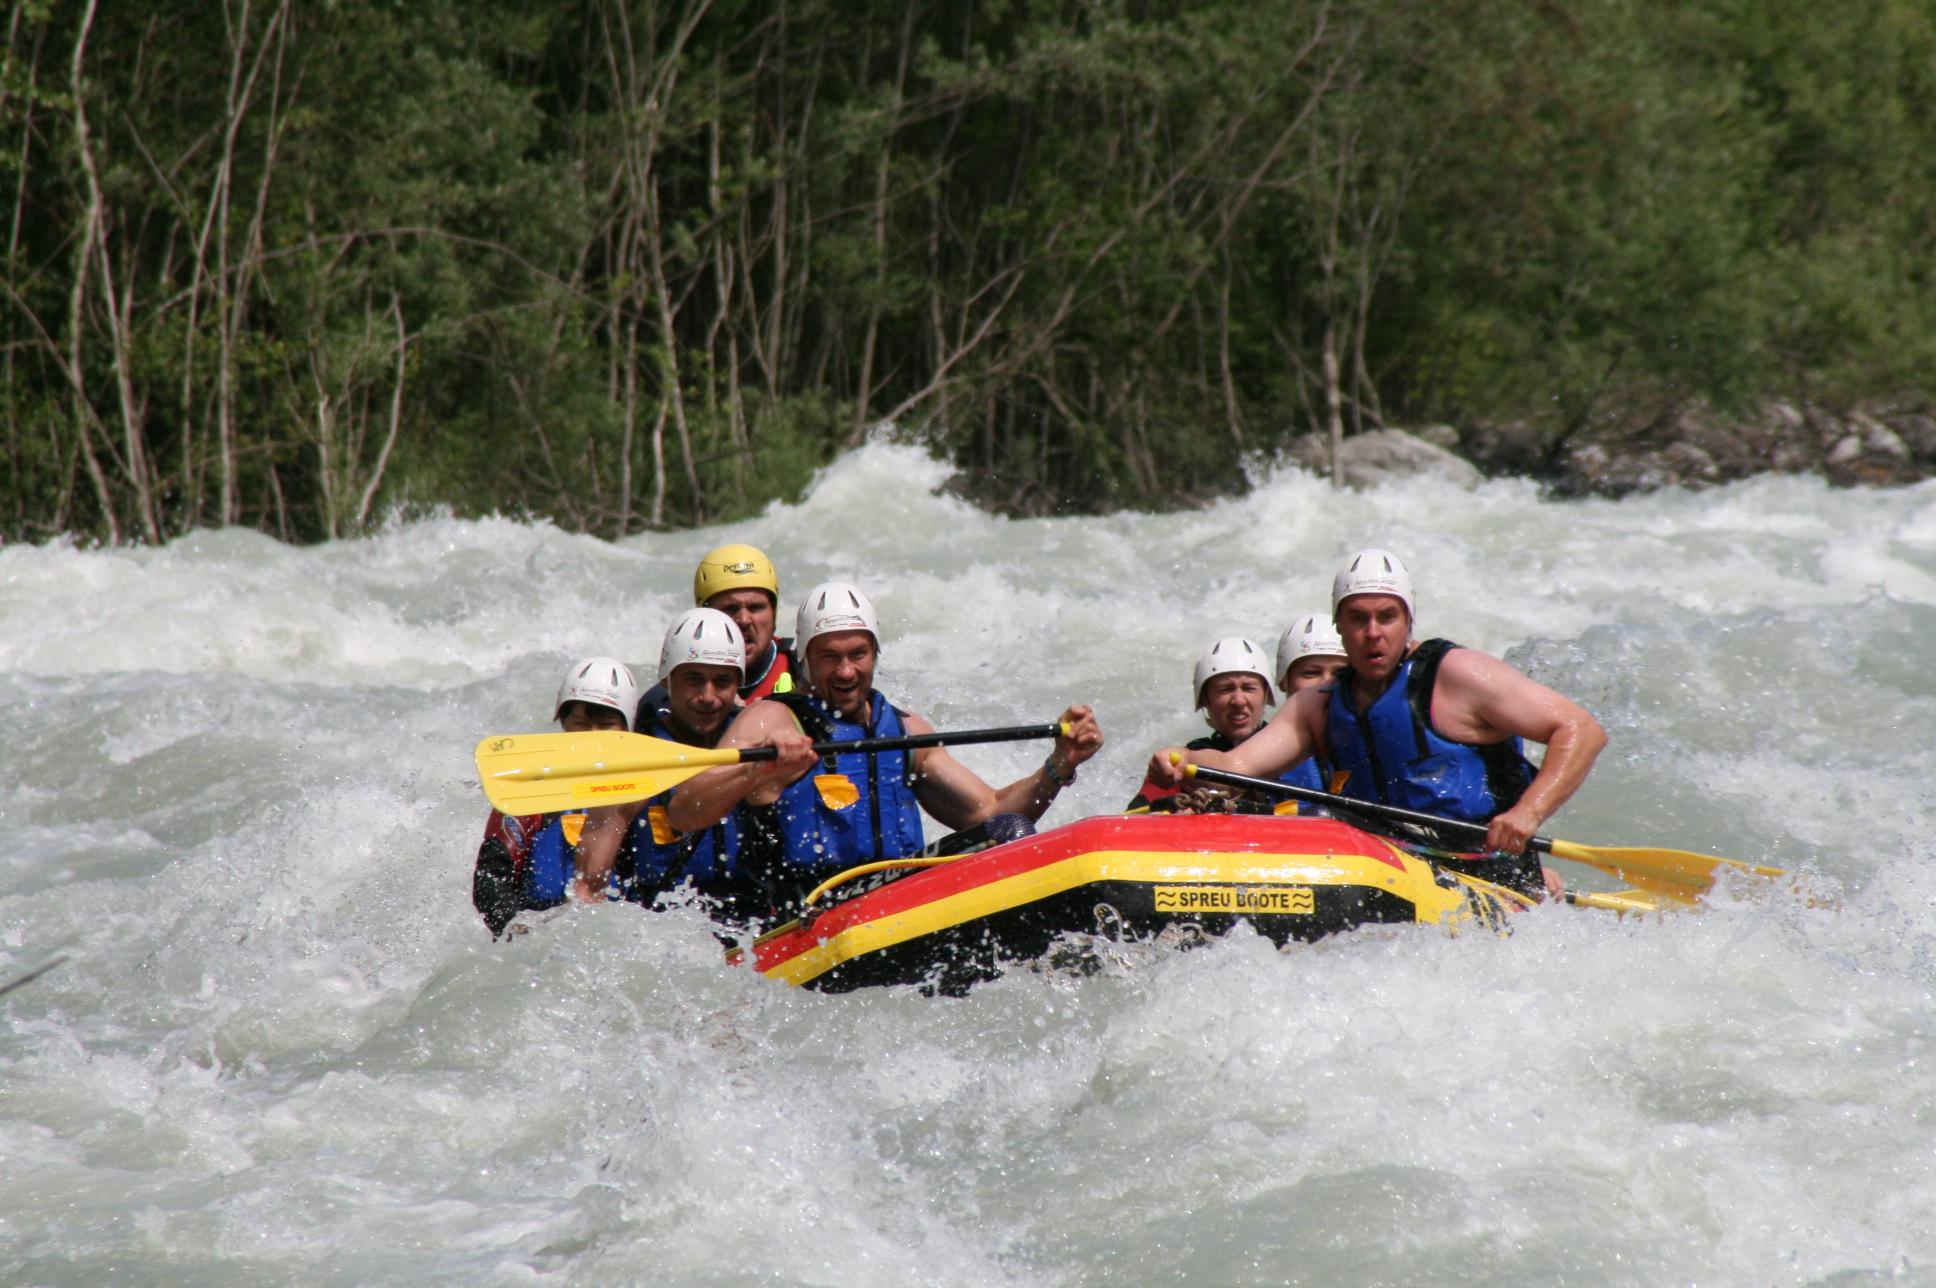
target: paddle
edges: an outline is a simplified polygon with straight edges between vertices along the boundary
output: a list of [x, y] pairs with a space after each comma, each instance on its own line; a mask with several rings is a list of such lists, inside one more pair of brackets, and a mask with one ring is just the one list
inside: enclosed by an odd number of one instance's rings
[[[1642, 847], [1598, 847], [1534, 836], [1527, 849], [1597, 868], [1641, 888], [1688, 905], [1710, 889], [1721, 870], [1732, 870], [1763, 877], [1784, 876], [1782, 869], [1747, 864], [1736, 860], [1674, 849]], [[1411, 810], [1336, 796], [1271, 780], [1191, 764], [1184, 766], [1185, 773], [1207, 781], [1312, 802], [1347, 812], [1430, 828], [1442, 834], [1464, 835], [1482, 844], [1488, 828], [1481, 824], [1445, 819]]]
[[0, 986], [0, 996], [9, 993], [46, 974], [66, 961], [66, 956], [57, 956], [34, 969], [5, 983]]
[[[529, 815], [626, 802], [656, 796], [710, 767], [776, 759], [775, 747], [708, 749], [621, 731], [496, 736], [482, 740], [474, 755], [484, 789], [493, 806], [506, 814]], [[1067, 731], [1063, 724], [1048, 724], [813, 743], [817, 753], [851, 754], [1057, 737]]]

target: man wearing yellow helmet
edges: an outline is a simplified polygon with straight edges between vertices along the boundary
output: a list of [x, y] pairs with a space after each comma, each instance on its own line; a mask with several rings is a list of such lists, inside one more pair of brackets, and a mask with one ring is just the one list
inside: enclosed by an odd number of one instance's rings
[[777, 572], [765, 552], [746, 544], [727, 544], [708, 552], [696, 567], [693, 586], [694, 606], [716, 609], [734, 620], [745, 642], [746, 656], [740, 700], [748, 704], [775, 693], [785, 693], [794, 689], [792, 640], [775, 638], [779, 592]]

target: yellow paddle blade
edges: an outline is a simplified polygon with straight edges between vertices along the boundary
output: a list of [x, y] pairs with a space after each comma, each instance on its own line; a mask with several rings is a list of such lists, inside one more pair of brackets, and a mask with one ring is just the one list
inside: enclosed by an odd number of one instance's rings
[[1688, 904], [1711, 889], [1717, 876], [1726, 870], [1770, 879], [1786, 875], [1781, 869], [1744, 863], [1737, 860], [1673, 849], [1638, 847], [1600, 847], [1553, 839], [1550, 852], [1556, 857], [1576, 861], [1609, 873], [1637, 887]]
[[475, 755], [480, 780], [493, 806], [506, 814], [527, 815], [621, 803], [657, 796], [707, 768], [739, 762], [738, 750], [701, 748], [623, 731], [495, 736], [479, 742]]
[[1640, 888], [1608, 892], [1589, 892], [1568, 890], [1563, 897], [1571, 905], [1612, 911], [1618, 914], [1663, 912], [1672, 907], [1682, 906], [1679, 900], [1665, 900]]
[[857, 785], [846, 775], [834, 773], [824, 773], [814, 776], [813, 783], [822, 801], [831, 809], [842, 810], [854, 805], [860, 800]]

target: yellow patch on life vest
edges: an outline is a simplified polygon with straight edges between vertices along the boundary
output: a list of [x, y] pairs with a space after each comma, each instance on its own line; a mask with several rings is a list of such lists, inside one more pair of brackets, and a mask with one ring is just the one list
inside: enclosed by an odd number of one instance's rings
[[816, 775], [813, 781], [820, 798], [827, 807], [836, 811], [850, 808], [858, 802], [859, 794], [856, 784], [847, 775], [833, 773]]
[[661, 805], [648, 806], [648, 818], [654, 843], [660, 845], [669, 844], [677, 840], [678, 834], [670, 824], [666, 809]]
[[567, 844], [575, 846], [579, 843], [586, 817], [583, 813], [568, 813], [561, 816], [560, 823], [563, 835]]

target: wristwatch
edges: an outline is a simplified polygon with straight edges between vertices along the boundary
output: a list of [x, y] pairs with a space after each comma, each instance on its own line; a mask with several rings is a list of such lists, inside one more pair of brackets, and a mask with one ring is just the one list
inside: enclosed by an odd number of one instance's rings
[[1045, 760], [1042, 767], [1044, 774], [1059, 788], [1074, 784], [1077, 776], [1075, 767], [1069, 767], [1065, 773], [1057, 773], [1057, 759], [1055, 754], [1051, 753]]

